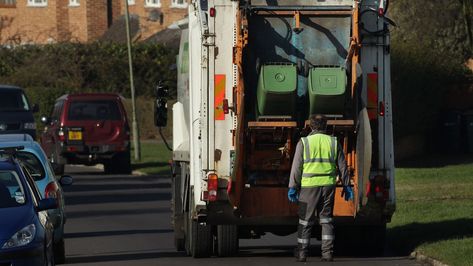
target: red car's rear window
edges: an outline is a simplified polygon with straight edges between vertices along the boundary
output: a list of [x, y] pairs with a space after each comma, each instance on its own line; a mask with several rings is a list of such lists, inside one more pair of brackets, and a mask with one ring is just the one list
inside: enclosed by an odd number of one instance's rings
[[69, 106], [68, 113], [68, 120], [76, 121], [89, 120], [121, 120], [121, 114], [117, 102], [112, 100], [98, 100], [96, 101], [72, 101]]

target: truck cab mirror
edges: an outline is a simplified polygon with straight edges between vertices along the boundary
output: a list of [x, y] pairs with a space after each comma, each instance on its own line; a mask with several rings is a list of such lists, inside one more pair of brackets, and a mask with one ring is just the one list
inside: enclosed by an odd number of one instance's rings
[[156, 88], [156, 98], [155, 102], [154, 121], [156, 127], [165, 127], [167, 124], [167, 120], [168, 118], [167, 113], [168, 109], [167, 108], [168, 86], [165, 85], [163, 81], [159, 81], [159, 82]]

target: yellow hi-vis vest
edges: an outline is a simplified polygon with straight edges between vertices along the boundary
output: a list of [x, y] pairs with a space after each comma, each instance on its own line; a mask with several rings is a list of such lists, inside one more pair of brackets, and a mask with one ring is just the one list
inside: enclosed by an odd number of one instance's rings
[[302, 174], [301, 187], [305, 188], [325, 186], [336, 185], [336, 170], [337, 148], [337, 139], [328, 135], [317, 133], [301, 139], [303, 144], [303, 170]]

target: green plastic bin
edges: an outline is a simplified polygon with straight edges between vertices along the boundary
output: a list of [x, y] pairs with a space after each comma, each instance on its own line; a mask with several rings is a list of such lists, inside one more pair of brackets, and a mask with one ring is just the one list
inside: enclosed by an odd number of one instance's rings
[[345, 95], [347, 84], [347, 74], [345, 69], [341, 67], [317, 67], [311, 69], [309, 73], [308, 84], [308, 91], [310, 107], [310, 114], [343, 114], [345, 102]]
[[295, 112], [296, 99], [297, 95], [297, 70], [295, 65], [263, 65], [261, 69], [259, 76], [257, 91], [257, 103], [258, 115], [263, 116], [293, 116]]

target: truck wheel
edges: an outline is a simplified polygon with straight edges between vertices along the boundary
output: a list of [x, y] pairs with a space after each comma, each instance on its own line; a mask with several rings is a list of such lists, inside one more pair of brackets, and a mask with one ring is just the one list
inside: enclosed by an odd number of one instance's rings
[[201, 258], [210, 257], [212, 253], [213, 249], [213, 237], [211, 227], [211, 225], [207, 224], [200, 223], [195, 220], [191, 220], [191, 238], [190, 240], [192, 257], [197, 258]]
[[193, 194], [192, 190], [189, 194], [189, 212], [186, 213], [185, 222], [186, 228], [187, 228], [185, 237], [186, 249], [187, 254], [195, 258], [199, 258], [210, 257], [213, 251], [213, 241], [212, 228], [210, 224], [200, 223], [196, 220], [192, 219], [191, 215], [192, 211], [193, 201]]
[[234, 256], [238, 254], [239, 241], [238, 236], [238, 230], [236, 225], [217, 225], [217, 253], [219, 257], [225, 257]]

